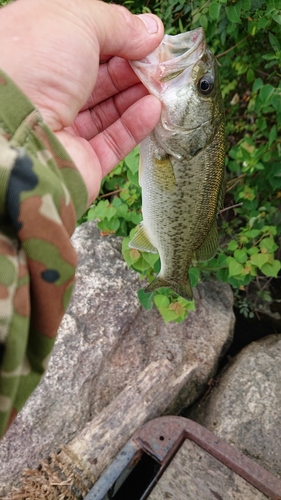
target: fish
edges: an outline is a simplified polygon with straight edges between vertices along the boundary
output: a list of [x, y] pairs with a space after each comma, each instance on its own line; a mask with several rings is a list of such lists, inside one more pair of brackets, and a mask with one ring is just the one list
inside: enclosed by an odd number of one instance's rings
[[160, 120], [152, 132], [140, 145], [139, 183], [142, 189], [142, 215], [143, 219], [129, 244], [129, 248], [134, 248], [146, 252], [159, 253], [161, 265], [160, 274], [146, 287], [145, 292], [149, 293], [163, 287], [168, 287], [190, 302], [193, 298], [188, 271], [194, 261], [207, 261], [215, 256], [218, 246], [217, 214], [222, 203], [225, 189], [225, 118], [216, 60], [206, 43], [204, 29], [198, 28], [191, 31], [173, 36], [166, 34], [158, 47], [144, 59], [130, 62], [135, 73], [150, 93], [158, 98], [162, 105]]

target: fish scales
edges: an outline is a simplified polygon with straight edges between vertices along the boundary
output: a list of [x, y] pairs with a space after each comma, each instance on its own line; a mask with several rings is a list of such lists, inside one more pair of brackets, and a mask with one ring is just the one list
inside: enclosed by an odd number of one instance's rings
[[146, 291], [152, 291], [160, 287], [167, 286], [189, 300], [193, 297], [188, 276], [188, 271], [194, 257], [198, 260], [208, 260], [215, 255], [218, 244], [216, 216], [223, 197], [225, 180], [224, 160], [225, 156], [224, 142], [224, 115], [215, 59], [206, 45], [203, 29], [199, 28], [190, 32], [173, 37], [166, 35], [158, 49], [144, 60], [131, 63], [132, 67], [151, 93], [157, 96], [162, 103], [161, 119], [154, 130], [141, 144], [140, 184], [142, 188], [142, 204], [143, 222], [130, 244], [132, 248], [160, 253], [161, 269], [157, 278], [147, 287]]

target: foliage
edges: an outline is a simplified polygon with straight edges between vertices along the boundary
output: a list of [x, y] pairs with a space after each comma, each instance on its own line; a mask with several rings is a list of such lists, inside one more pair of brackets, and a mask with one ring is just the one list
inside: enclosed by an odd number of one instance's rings
[[[205, 30], [208, 44], [217, 56], [226, 113], [227, 153], [226, 163], [228, 178], [228, 186], [223, 209], [219, 216], [220, 245], [217, 256], [212, 261], [197, 264], [189, 271], [193, 287], [201, 279], [216, 278], [229, 283], [234, 288], [236, 304], [243, 314], [251, 315], [253, 306], [247, 298], [249, 284], [255, 282], [260, 293], [269, 294], [268, 282], [280, 274], [281, 194], [281, 82], [281, 0], [208, 0], [194, 0], [187, 3], [183, 0], [147, 0], [145, 5], [139, 0], [129, 0], [124, 4], [133, 12], [154, 12], [163, 19], [167, 33], [174, 34], [196, 28], [201, 25]], [[123, 254], [128, 266], [140, 273], [141, 278], [152, 280], [160, 265], [158, 256], [128, 248], [129, 235], [141, 218], [141, 192], [137, 182], [138, 154], [135, 150], [104, 180], [99, 197], [82, 220], [99, 218], [99, 227], [103, 234], [113, 233], [123, 236]], [[166, 321], [182, 321], [194, 306], [167, 289], [162, 289], [151, 294], [144, 294], [143, 290], [139, 290], [139, 298], [145, 309], [150, 309], [154, 303]]]
[[[270, 300], [268, 284], [272, 278], [280, 276], [281, 189], [281, 0], [194, 0], [187, 2], [183, 0], [147, 0], [145, 4], [140, 0], [118, 1], [134, 12], [154, 12], [163, 20], [167, 34], [175, 34], [202, 26], [205, 30], [208, 44], [216, 55], [219, 64], [222, 93], [225, 101], [227, 146], [226, 164], [228, 177], [228, 187], [225, 199], [225, 209], [219, 214], [220, 245], [217, 256], [208, 262], [194, 264], [190, 271], [191, 286], [196, 286], [199, 280], [217, 278], [230, 284], [234, 290], [236, 304], [244, 315], [251, 316], [256, 305], [248, 298], [248, 286], [257, 283], [257, 295]], [[124, 237], [122, 249], [126, 264], [150, 282], [160, 269], [159, 256], [129, 248], [128, 243], [141, 219], [141, 192], [138, 182], [138, 153], [136, 149], [104, 179], [99, 197], [78, 223], [99, 218], [98, 226], [103, 236], [112, 233]], [[143, 306], [148, 310], [155, 304], [165, 321], [182, 321], [194, 307], [194, 302], [188, 302], [168, 289], [162, 289], [146, 295], [142, 289], [138, 295]], [[0, 7], [7, 4], [10, 0], [0, 0]]]

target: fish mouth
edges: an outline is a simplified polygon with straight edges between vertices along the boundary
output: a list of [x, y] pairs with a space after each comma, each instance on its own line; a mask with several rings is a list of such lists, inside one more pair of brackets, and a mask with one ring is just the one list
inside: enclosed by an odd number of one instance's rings
[[192, 132], [206, 125], [211, 121], [210, 119], [203, 122], [194, 127], [189, 128], [180, 126], [176, 124], [171, 124], [173, 123], [169, 122], [163, 118], [161, 120], [161, 125], [164, 130], [170, 132], [172, 132], [172, 134], [176, 133], [180, 130], [182, 132]]
[[130, 61], [133, 69], [141, 72], [145, 71], [147, 77], [151, 78], [158, 83], [164, 83], [174, 78], [183, 72], [187, 67], [192, 66], [203, 56], [206, 46], [204, 30], [201, 27], [194, 30], [174, 36], [169, 35], [165, 35], [160, 45], [150, 54], [139, 61]]
[[[167, 124], [162, 117], [160, 121], [160, 132], [159, 129], [159, 124], [155, 127], [154, 131], [155, 137], [158, 143], [167, 154], [181, 161], [183, 158], [183, 156], [173, 149], [167, 145], [167, 141], [166, 139], [176, 135], [178, 132], [183, 133], [190, 134], [210, 123], [211, 120], [207, 120], [197, 126], [192, 128], [180, 127], [171, 123]], [[196, 154], [192, 154], [193, 159], [202, 149], [198, 147]], [[207, 147], [213, 139], [213, 136], [209, 142], [203, 147]]]

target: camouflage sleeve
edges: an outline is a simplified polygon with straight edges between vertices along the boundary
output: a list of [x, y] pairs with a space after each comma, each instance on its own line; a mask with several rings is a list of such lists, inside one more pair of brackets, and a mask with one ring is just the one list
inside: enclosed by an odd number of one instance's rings
[[43, 121], [39, 113], [32, 104], [0, 70], [0, 272], [0, 436], [3, 434], [39, 382], [46, 369], [59, 325], [70, 299], [73, 284], [76, 262], [76, 254], [70, 243], [70, 237], [75, 228], [76, 218], [80, 217], [86, 207], [87, 195], [85, 184], [65, 150]]

